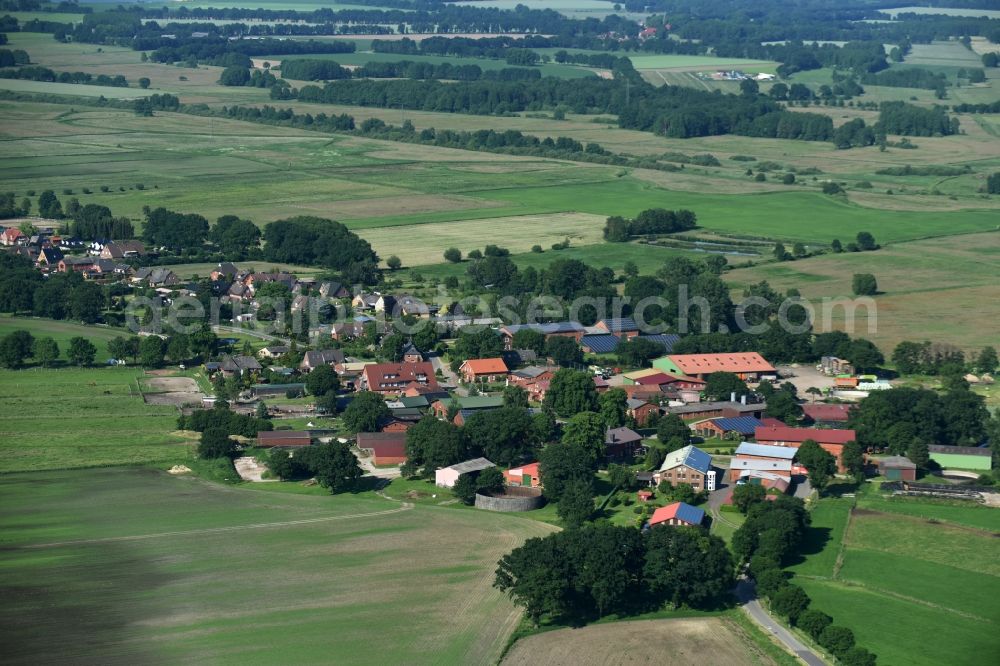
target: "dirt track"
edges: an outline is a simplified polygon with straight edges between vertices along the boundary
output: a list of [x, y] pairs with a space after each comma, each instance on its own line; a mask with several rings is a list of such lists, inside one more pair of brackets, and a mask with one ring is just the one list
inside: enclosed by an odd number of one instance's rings
[[143, 380], [143, 388], [145, 403], [150, 404], [180, 406], [191, 404], [200, 404], [203, 394], [194, 379], [187, 377], [154, 377]]

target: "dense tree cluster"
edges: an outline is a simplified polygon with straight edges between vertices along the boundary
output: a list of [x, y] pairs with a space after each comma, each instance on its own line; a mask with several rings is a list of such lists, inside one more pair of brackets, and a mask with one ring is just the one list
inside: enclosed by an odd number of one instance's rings
[[962, 386], [955, 386], [941, 393], [928, 389], [904, 387], [872, 392], [849, 416], [849, 427], [856, 429], [859, 442], [864, 446], [888, 450], [896, 455], [907, 452], [916, 439], [927, 444], [973, 446], [980, 444], [985, 438], [989, 415], [983, 397]]
[[925, 108], [902, 102], [883, 102], [880, 107], [879, 119], [876, 126], [878, 132], [885, 134], [894, 134], [906, 136], [947, 136], [958, 132], [959, 122], [957, 118], [949, 118], [943, 107]]
[[196, 214], [187, 214], [171, 211], [161, 207], [146, 211], [146, 219], [143, 228], [143, 237], [146, 242], [155, 247], [163, 247], [176, 251], [199, 246], [207, 239], [209, 231], [209, 223], [203, 216]]
[[341, 223], [330, 220], [307, 216], [301, 216], [273, 222], [267, 225], [264, 232], [265, 248], [265, 258], [270, 261], [326, 267], [358, 278], [367, 277], [363, 282], [369, 282], [377, 264], [378, 259], [368, 242], [360, 238]]
[[902, 69], [892, 69], [860, 77], [863, 84], [892, 87], [921, 88], [932, 90], [943, 90], [947, 85], [947, 78], [945, 74], [917, 67]]
[[12, 50], [8, 49], [0, 49], [0, 67], [14, 67], [28, 64], [30, 61], [29, 55], [26, 51], [19, 49]]
[[231, 410], [225, 401], [217, 401], [214, 408], [207, 410], [195, 410], [190, 415], [178, 417], [178, 429], [200, 432], [211, 430], [221, 430], [227, 435], [238, 435], [250, 438], [256, 437], [259, 431], [273, 431], [273, 423], [266, 419], [260, 419], [255, 416], [239, 414]]
[[627, 614], [659, 609], [666, 605], [710, 608], [727, 594], [733, 582], [732, 562], [724, 542], [699, 528], [654, 528], [642, 535], [636, 528], [602, 525], [570, 530], [532, 539], [502, 558], [497, 569], [494, 585], [511, 596], [536, 625], [544, 618], [556, 621], [574, 621], [594, 619], [613, 613]]
[[603, 234], [605, 239], [612, 242], [624, 242], [635, 236], [676, 233], [693, 229], [697, 226], [697, 219], [695, 214], [688, 210], [671, 211], [664, 209], [649, 209], [641, 212], [633, 219], [627, 219], [619, 216], [609, 217], [606, 222]]

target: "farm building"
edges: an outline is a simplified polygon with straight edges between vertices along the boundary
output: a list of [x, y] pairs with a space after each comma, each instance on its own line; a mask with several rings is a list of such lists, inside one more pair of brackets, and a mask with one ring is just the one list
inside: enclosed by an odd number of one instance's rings
[[428, 361], [419, 363], [391, 363], [369, 364], [365, 366], [360, 379], [360, 388], [386, 395], [397, 395], [414, 386], [427, 386], [436, 389], [438, 386], [433, 367]]
[[622, 460], [629, 459], [635, 456], [642, 444], [642, 436], [629, 428], [625, 427], [606, 430], [605, 447], [606, 457], [610, 460]]
[[311, 435], [308, 431], [260, 431], [257, 436], [257, 446], [261, 448], [286, 447], [302, 447], [311, 445], [312, 440]]
[[636, 322], [632, 317], [623, 317], [619, 318], [610, 318], [599, 320], [593, 327], [594, 330], [602, 333], [611, 334], [618, 336], [622, 339], [628, 340], [639, 335], [639, 327]]
[[790, 478], [780, 474], [759, 470], [747, 470], [742, 473], [737, 481], [738, 484], [747, 483], [761, 486], [766, 490], [774, 490], [780, 493], [786, 493], [790, 485]]
[[653, 360], [653, 367], [670, 374], [691, 376], [702, 379], [715, 372], [731, 372], [745, 380], [756, 380], [763, 375], [775, 375], [776, 369], [757, 352], [744, 352], [742, 353], [707, 354], [689, 354], [669, 355]]
[[529, 464], [507, 470], [503, 473], [508, 485], [534, 487], [541, 487], [539, 464], [537, 461]]
[[467, 473], [476, 473], [495, 466], [495, 464], [488, 460], [480, 457], [452, 465], [435, 471], [435, 484], [440, 487], [450, 488], [454, 487], [460, 476]]
[[530, 366], [511, 372], [510, 379], [511, 383], [524, 387], [539, 381], [550, 381], [558, 368], [545, 366]]
[[778, 427], [761, 426], [755, 430], [755, 438], [758, 443], [798, 448], [805, 441], [810, 439], [817, 442], [823, 449], [835, 457], [838, 465], [838, 471], [842, 473], [845, 471], [841, 462], [841, 456], [844, 444], [856, 440], [856, 432], [852, 429], [829, 429]]
[[767, 407], [766, 403], [755, 403], [745, 404], [733, 401], [720, 401], [718, 402], [697, 402], [681, 405], [672, 405], [665, 408], [665, 412], [676, 414], [684, 419], [704, 419], [724, 417], [752, 416], [761, 420]]
[[393, 465], [406, 463], [406, 432], [391, 432], [365, 433], [357, 433], [357, 448], [371, 456], [374, 465]]
[[652, 515], [649, 521], [650, 528], [658, 525], [681, 526], [698, 526], [702, 525], [705, 515], [704, 511], [701, 509], [682, 502], [677, 502], [658, 508]]
[[916, 481], [916, 465], [906, 457], [900, 456], [890, 456], [876, 460], [880, 475], [891, 481]]
[[275, 359], [287, 353], [290, 348], [284, 345], [270, 345], [260, 349], [257, 353], [258, 357], [269, 359]]
[[825, 373], [829, 375], [852, 375], [856, 372], [853, 366], [849, 361], [832, 356], [823, 356], [819, 367]]
[[931, 460], [936, 461], [942, 468], [946, 468], [989, 471], [992, 467], [992, 457], [991, 450], [987, 447], [966, 447], [933, 445], [928, 447]]
[[797, 448], [744, 442], [740, 444], [731, 460], [729, 480], [736, 483], [746, 472], [768, 472], [786, 478], [790, 478], [792, 473], [792, 464]]
[[815, 424], [832, 426], [841, 425], [847, 422], [850, 412], [856, 405], [848, 403], [834, 404], [828, 404], [819, 403], [815, 404], [807, 404], [802, 406], [803, 414]]
[[504, 381], [509, 373], [509, 371], [502, 358], [498, 358], [475, 359], [469, 359], [463, 362], [459, 369], [459, 372], [465, 382], [495, 382]]
[[499, 330], [503, 343], [504, 349], [509, 350], [513, 348], [513, 337], [519, 330], [534, 330], [541, 333], [547, 338], [555, 336], [570, 337], [577, 341], [587, 332], [587, 328], [578, 322], [568, 321], [559, 322], [512, 325], [503, 326]]
[[653, 474], [653, 482], [657, 485], [665, 481], [675, 486], [681, 483], [689, 483], [696, 491], [716, 489], [715, 472], [711, 468], [711, 456], [707, 453], [690, 445], [668, 454], [657, 472]]
[[286, 384], [257, 384], [251, 387], [252, 392], [256, 397], [273, 396], [285, 396], [289, 391], [301, 393], [305, 391], [305, 383], [288, 383]]
[[759, 419], [752, 416], [740, 416], [738, 417], [724, 417], [706, 420], [693, 425], [693, 430], [700, 436], [706, 438], [735, 439], [744, 439], [752, 437], [758, 427], [769, 425], [785, 425], [778, 420], [770, 418]]
[[611, 334], [589, 334], [581, 337], [580, 344], [585, 353], [602, 354], [610, 354], [615, 352], [620, 344], [621, 340], [618, 336]]

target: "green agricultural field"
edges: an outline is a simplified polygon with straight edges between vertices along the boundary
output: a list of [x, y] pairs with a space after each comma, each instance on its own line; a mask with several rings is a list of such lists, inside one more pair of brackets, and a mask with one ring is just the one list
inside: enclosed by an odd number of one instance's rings
[[495, 663], [522, 614], [491, 584], [497, 559], [527, 538], [549, 533], [551, 526], [510, 516], [401, 504], [366, 493], [361, 495], [295, 494], [213, 484], [190, 476], [172, 477], [159, 470], [117, 469], [32, 473], [0, 477], [0, 528], [3, 532], [0, 583], [5, 601], [0, 612], [6, 635], [5, 662], [22, 664], [72, 660], [99, 663], [207, 662], [227, 664], [336, 661], [343, 664], [426, 663]]
[[848, 499], [830, 498], [819, 502], [810, 513], [811, 524], [806, 536], [803, 550], [806, 555], [802, 561], [788, 568], [796, 575], [828, 578], [833, 577], [839, 550], [837, 545], [842, 542], [848, 522], [852, 504]]
[[791, 567], [795, 583], [805, 588], [812, 600], [811, 606], [833, 616], [835, 623], [851, 628], [860, 644], [876, 653], [881, 664], [918, 664], [967, 663], [980, 654], [996, 652], [999, 647], [995, 626], [1000, 620], [1000, 550], [993, 535], [1000, 518], [1000, 509], [943, 502], [884, 498], [866, 488], [860, 497], [845, 533], [847, 499], [823, 499], [813, 511], [812, 529], [828, 530], [831, 538], [818, 550], [807, 547], [805, 561]]
[[91, 341], [97, 349], [96, 362], [101, 363], [107, 360], [110, 356], [107, 351], [107, 342], [116, 337], [132, 335], [130, 331], [103, 326], [90, 326], [72, 322], [30, 317], [13, 317], [3, 314], [0, 318], [0, 337], [17, 330], [26, 330], [36, 338], [50, 337], [55, 340], [60, 349], [61, 357], [66, 361], [70, 340], [75, 337], [83, 337]]
[[178, 411], [173, 407], [147, 405], [140, 396], [137, 381], [143, 372], [135, 368], [33, 369], [0, 372], [0, 401], [5, 407], [0, 417], [0, 473], [6, 472], [153, 463], [161, 463], [188, 458], [190, 441], [174, 433]]
[[[744, 284], [766, 280], [776, 289], [799, 288], [805, 298], [815, 302], [825, 298], [851, 297], [851, 278], [854, 273], [871, 272], [876, 276], [881, 294], [875, 297], [875, 310], [872, 315], [859, 308], [853, 325], [857, 334], [868, 336], [888, 352], [901, 340], [947, 340], [965, 349], [976, 350], [996, 342], [995, 329], [990, 323], [1000, 316], [1000, 308], [994, 306], [1000, 298], [1000, 288], [992, 278], [1000, 255], [1000, 232], [989, 232], [895, 244], [871, 254], [860, 253], [830, 254], [794, 262], [770, 263], [727, 273], [726, 279], [739, 294]], [[841, 329], [850, 325], [843, 309], [833, 311], [829, 325]], [[935, 302], [936, 317], [927, 317], [927, 303]], [[872, 226], [871, 231], [881, 242], [882, 232]], [[846, 233], [842, 242], [850, 240]]]
[[[641, 70], [694, 69], [704, 70], [717, 69], [735, 69], [745, 67], [753, 68], [753, 71], [768, 71], [766, 67], [773, 67], [778, 64], [772, 61], [737, 58], [727, 58], [710, 56], [688, 55], [643, 55], [639, 56], [630, 56], [634, 69]], [[766, 69], [758, 69], [762, 66]]]

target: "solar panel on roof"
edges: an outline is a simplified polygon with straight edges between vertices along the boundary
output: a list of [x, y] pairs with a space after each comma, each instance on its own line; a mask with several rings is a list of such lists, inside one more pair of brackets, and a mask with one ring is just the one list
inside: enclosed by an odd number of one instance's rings
[[588, 335], [582, 336], [581, 341], [582, 346], [589, 349], [594, 353], [611, 353], [615, 351], [620, 343], [620, 339], [616, 335], [607, 334], [605, 335]]

